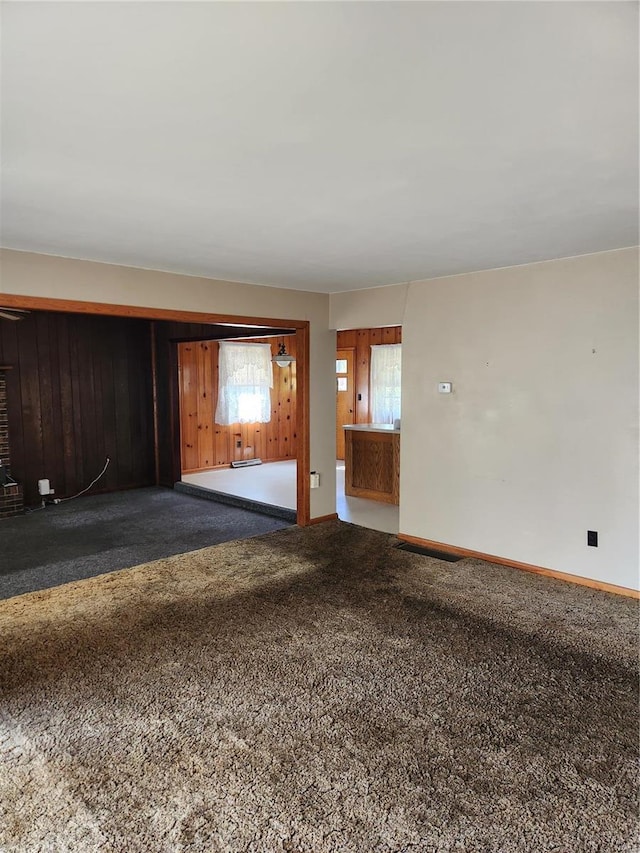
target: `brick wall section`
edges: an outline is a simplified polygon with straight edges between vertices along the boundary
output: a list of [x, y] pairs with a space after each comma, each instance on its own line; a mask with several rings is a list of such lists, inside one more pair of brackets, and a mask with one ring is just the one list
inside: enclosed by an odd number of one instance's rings
[[13, 485], [0, 488], [0, 519], [17, 515], [23, 513], [23, 498], [22, 487], [18, 485]]
[[[6, 380], [6, 372], [0, 369], [0, 462], [10, 474], [10, 449], [8, 429], [8, 406]], [[0, 519], [17, 515], [23, 513], [23, 490], [21, 485], [0, 486]]]

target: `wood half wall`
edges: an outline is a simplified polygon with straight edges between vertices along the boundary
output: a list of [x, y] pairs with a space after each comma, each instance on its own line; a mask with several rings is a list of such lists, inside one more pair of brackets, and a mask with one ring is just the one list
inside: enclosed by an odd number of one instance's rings
[[[182, 342], [178, 344], [178, 358], [180, 401], [181, 462], [183, 474], [228, 465], [233, 461], [258, 457], [265, 461], [295, 459], [297, 451], [296, 400], [296, 363], [284, 368], [274, 366], [274, 386], [271, 392], [271, 421], [267, 423], [236, 424], [228, 426], [217, 425], [214, 419], [218, 393], [218, 370], [219, 342], [214, 340]], [[284, 343], [289, 354], [296, 356], [295, 334], [275, 337], [247, 339], [246, 343], [269, 343], [273, 356], [277, 353], [279, 345]]]
[[356, 402], [355, 417], [354, 424], [371, 423], [370, 404], [370, 378], [371, 346], [382, 344], [396, 344], [402, 342], [402, 329], [400, 325], [380, 328], [372, 328], [337, 331], [337, 349], [353, 349], [355, 353], [355, 368]]

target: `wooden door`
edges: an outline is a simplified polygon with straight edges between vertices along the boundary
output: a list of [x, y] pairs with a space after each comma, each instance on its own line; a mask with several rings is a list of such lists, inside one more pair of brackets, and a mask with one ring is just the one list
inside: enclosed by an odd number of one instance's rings
[[354, 348], [337, 349], [336, 358], [336, 458], [344, 461], [345, 455], [344, 425], [355, 423], [355, 381], [354, 362], [355, 352]]

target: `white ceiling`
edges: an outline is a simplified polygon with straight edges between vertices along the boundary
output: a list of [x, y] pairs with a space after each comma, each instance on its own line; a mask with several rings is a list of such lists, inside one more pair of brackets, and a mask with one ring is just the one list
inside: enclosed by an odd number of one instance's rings
[[4, 3], [2, 47], [3, 245], [19, 249], [322, 292], [355, 289], [635, 245], [638, 238], [638, 4], [607, 2], [104, 3]]

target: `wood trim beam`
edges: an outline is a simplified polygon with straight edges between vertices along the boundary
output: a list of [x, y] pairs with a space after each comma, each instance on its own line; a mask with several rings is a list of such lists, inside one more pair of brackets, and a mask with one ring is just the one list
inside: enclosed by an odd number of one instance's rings
[[640, 591], [559, 571], [521, 562], [431, 540], [424, 539], [406, 534], [399, 533], [397, 538], [401, 540], [420, 547], [437, 550], [464, 557], [472, 557], [496, 564], [525, 571], [606, 592], [633, 598], [640, 599]]
[[[309, 322], [305, 321], [250, 317], [173, 309], [165, 309], [124, 305], [113, 303], [103, 303], [9, 294], [2, 294], [2, 303], [8, 307], [24, 307], [35, 310], [91, 314], [184, 322], [220, 324], [220, 323], [247, 324], [282, 329], [299, 329]], [[254, 336], [259, 336], [260, 329], [256, 327]]]

